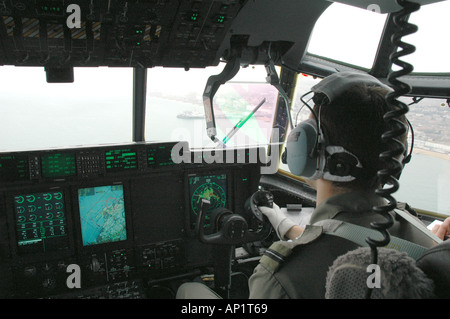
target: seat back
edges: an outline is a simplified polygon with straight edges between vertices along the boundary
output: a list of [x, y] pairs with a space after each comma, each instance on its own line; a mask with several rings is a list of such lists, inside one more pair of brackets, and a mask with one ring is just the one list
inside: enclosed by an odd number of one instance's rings
[[349, 252], [337, 258], [329, 269], [326, 281], [326, 293], [325, 297], [329, 299], [361, 299], [366, 297], [366, 293], [369, 288], [373, 288], [371, 298], [380, 299], [434, 298], [434, 282], [416, 265], [416, 261], [403, 252], [392, 249], [384, 248], [378, 248], [378, 264], [379, 268], [370, 267], [371, 263], [371, 252], [369, 247], [362, 247]]
[[434, 281], [435, 287], [435, 294], [436, 298], [443, 298], [447, 299], [450, 298], [450, 240], [448, 240], [426, 251], [416, 262], [418, 267], [430, 278]]

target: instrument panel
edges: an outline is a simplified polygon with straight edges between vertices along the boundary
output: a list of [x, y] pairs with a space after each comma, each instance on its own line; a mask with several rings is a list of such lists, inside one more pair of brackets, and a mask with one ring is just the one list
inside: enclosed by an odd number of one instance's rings
[[[81, 297], [116, 297], [118, 287], [128, 287], [122, 297], [142, 297], [142, 287], [149, 281], [195, 272], [198, 268], [211, 266], [211, 250], [215, 248], [196, 239], [195, 229], [201, 198], [209, 199], [212, 208], [224, 207], [238, 214], [244, 210], [244, 203], [258, 187], [262, 161], [254, 162], [252, 154], [261, 154], [260, 149], [221, 150], [212, 154], [216, 160], [211, 164], [211, 154], [191, 151], [185, 142], [171, 143], [142, 143], [69, 149], [4, 153], [0, 154], [0, 277], [0, 294], [2, 298]], [[67, 280], [74, 265], [80, 269], [80, 288], [70, 288]], [[211, 210], [207, 214], [205, 227], [214, 228], [208, 221]], [[175, 148], [179, 157], [171, 155]]]

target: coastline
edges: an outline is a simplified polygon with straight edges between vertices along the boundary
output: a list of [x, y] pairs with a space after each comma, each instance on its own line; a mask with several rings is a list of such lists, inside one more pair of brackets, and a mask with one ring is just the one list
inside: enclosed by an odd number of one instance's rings
[[435, 157], [450, 161], [450, 155], [445, 154], [436, 152], [435, 151], [431, 151], [418, 148], [414, 148], [413, 153], [422, 154], [429, 156]]

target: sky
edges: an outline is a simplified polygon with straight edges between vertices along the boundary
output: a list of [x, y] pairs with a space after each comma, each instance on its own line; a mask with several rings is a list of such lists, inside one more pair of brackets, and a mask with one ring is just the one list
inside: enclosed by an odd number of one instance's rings
[[[381, 36], [387, 15], [341, 4], [335, 2], [320, 18], [315, 27], [309, 46], [309, 52], [334, 59], [370, 68], [374, 58], [378, 44], [378, 40]], [[417, 33], [404, 37], [404, 41], [416, 46], [416, 52], [404, 58], [405, 61], [412, 63], [416, 72], [450, 72], [450, 60], [447, 55], [450, 50], [450, 42], [448, 36], [450, 32], [450, 20], [447, 15], [450, 11], [450, 1], [446, 0], [438, 3], [422, 6], [419, 11], [412, 13], [409, 21], [417, 25], [419, 29]]]

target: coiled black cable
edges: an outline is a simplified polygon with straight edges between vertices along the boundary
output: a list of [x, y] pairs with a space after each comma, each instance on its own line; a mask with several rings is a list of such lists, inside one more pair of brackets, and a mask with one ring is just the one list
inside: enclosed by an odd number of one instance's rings
[[[415, 51], [415, 47], [402, 41], [402, 37], [417, 32], [417, 26], [408, 22], [410, 14], [420, 9], [420, 4], [415, 3], [404, 0], [397, 0], [397, 2], [403, 9], [393, 14], [393, 20], [397, 28], [391, 39], [396, 49], [390, 56], [390, 62], [402, 68], [399, 70], [390, 72], [388, 79], [392, 86], [394, 91], [387, 94], [386, 99], [387, 103], [390, 107], [390, 111], [386, 112], [383, 118], [390, 128], [381, 137], [386, 146], [387, 150], [380, 154], [381, 161], [385, 164], [384, 169], [379, 170], [377, 174], [381, 185], [375, 192], [379, 195], [387, 200], [387, 204], [373, 207], [373, 211], [382, 215], [387, 220], [384, 222], [372, 222], [371, 227], [377, 230], [381, 233], [383, 238], [380, 240], [369, 238], [365, 239], [371, 249], [371, 264], [377, 264], [378, 260], [378, 252], [377, 248], [385, 246], [390, 243], [390, 236], [388, 230], [393, 224], [393, 218], [390, 213], [397, 205], [396, 199], [391, 195], [399, 189], [399, 183], [396, 176], [399, 176], [403, 168], [403, 163], [398, 159], [405, 151], [404, 143], [397, 138], [400, 137], [407, 132], [407, 127], [401, 119], [409, 110], [408, 106], [397, 98], [410, 92], [411, 87], [397, 78], [408, 74], [413, 71], [413, 66], [399, 59], [402, 57], [410, 54]], [[370, 299], [373, 288], [368, 288], [366, 298]]]

